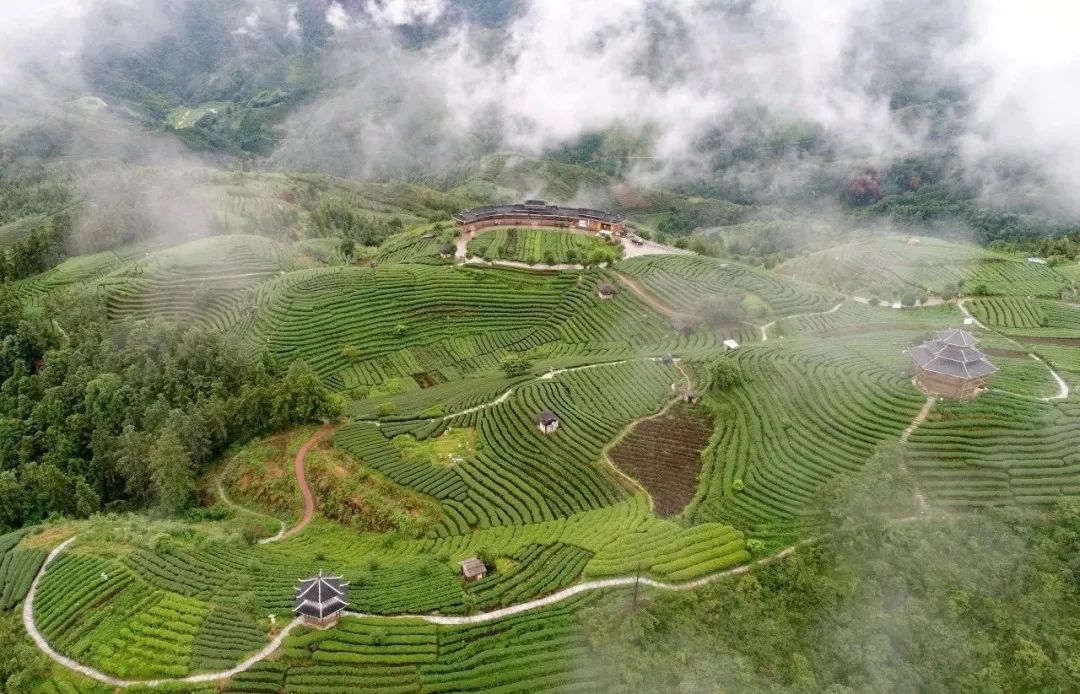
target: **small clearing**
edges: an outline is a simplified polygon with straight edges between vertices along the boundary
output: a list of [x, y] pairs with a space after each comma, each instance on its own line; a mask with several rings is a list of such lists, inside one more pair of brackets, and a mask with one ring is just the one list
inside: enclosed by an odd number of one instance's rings
[[393, 439], [394, 446], [406, 460], [426, 462], [438, 468], [450, 468], [473, 458], [476, 448], [476, 430], [471, 428], [459, 428], [448, 431], [440, 436], [420, 441], [409, 435], [401, 435]]

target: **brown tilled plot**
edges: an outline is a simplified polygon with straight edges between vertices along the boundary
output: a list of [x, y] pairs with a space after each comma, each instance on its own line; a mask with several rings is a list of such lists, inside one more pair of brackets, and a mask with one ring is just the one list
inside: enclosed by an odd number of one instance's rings
[[655, 511], [660, 517], [670, 517], [682, 510], [693, 497], [701, 467], [701, 452], [707, 446], [712, 430], [712, 419], [703, 408], [679, 404], [674, 406], [663, 416], [641, 422], [611, 452], [611, 459], [621, 470], [637, 479], [653, 496]]

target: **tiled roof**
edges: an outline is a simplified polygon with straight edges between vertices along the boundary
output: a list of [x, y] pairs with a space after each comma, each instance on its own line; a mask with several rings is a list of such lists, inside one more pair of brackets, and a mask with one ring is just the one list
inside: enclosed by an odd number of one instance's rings
[[542, 217], [554, 217], [570, 219], [592, 219], [607, 223], [615, 224], [623, 221], [621, 217], [604, 211], [587, 208], [576, 208], [545, 204], [544, 201], [529, 201], [524, 204], [483, 206], [462, 211], [454, 216], [455, 220], [464, 223], [468, 223], [499, 216]]
[[999, 370], [986, 359], [986, 355], [975, 347], [976, 341], [972, 335], [962, 330], [937, 331], [935, 339], [929, 340], [910, 350], [911, 357], [920, 368], [926, 371], [967, 379], [987, 376]]
[[320, 572], [318, 576], [302, 581], [296, 589], [294, 600], [294, 612], [308, 616], [323, 619], [336, 613], [348, 606], [346, 588], [348, 584], [339, 576], [325, 576]]
[[461, 569], [463, 574], [466, 578], [471, 578], [483, 575], [487, 572], [486, 565], [477, 558], [469, 558], [460, 562]]

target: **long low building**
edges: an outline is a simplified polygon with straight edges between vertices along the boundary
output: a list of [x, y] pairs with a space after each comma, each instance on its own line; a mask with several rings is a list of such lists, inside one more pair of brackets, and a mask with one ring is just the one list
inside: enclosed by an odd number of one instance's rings
[[595, 209], [566, 207], [548, 204], [540, 200], [529, 200], [522, 204], [486, 206], [463, 211], [454, 216], [455, 222], [466, 232], [472, 232], [484, 228], [499, 226], [538, 227], [573, 228], [598, 232], [608, 232], [614, 234], [622, 234], [625, 229], [625, 220], [617, 215]]

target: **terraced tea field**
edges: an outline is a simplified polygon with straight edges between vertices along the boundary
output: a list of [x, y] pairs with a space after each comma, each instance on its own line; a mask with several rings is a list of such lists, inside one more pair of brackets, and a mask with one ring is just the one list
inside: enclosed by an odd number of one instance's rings
[[780, 274], [836, 289], [847, 294], [876, 298], [892, 302], [913, 291], [925, 290], [939, 295], [948, 285], [954, 289], [962, 282], [966, 292], [984, 290], [989, 294], [1010, 296], [1039, 296], [1056, 298], [1069, 281], [1050, 267], [976, 247], [925, 237], [887, 237], [848, 243], [792, 259], [778, 269]]
[[[336, 443], [396, 482], [440, 499], [448, 520], [439, 534], [451, 535], [486, 526], [540, 522], [612, 504], [626, 495], [613, 476], [597, 463], [602, 446], [628, 422], [661, 408], [680, 372], [657, 361], [639, 361], [565, 373], [551, 379], [530, 382], [517, 388], [510, 398], [493, 406], [430, 422], [410, 431], [356, 421], [339, 432]], [[387, 437], [412, 434], [424, 438], [464, 426], [477, 432], [476, 456], [448, 468], [403, 458]], [[546, 410], [555, 411], [563, 422], [555, 434], [547, 437], [537, 430], [535, 415]]]
[[1051, 504], [1080, 494], [1080, 429], [1077, 425], [1080, 410], [1074, 398], [1063, 402], [1045, 403], [1000, 392], [991, 392], [972, 403], [943, 403], [937, 407], [937, 414], [915, 432], [909, 442], [909, 462], [933, 503], [952, 508], [969, 508], [1018, 504]]
[[592, 234], [545, 230], [511, 228], [483, 231], [468, 241], [467, 253], [489, 260], [513, 260], [532, 264], [541, 263], [545, 264], [597, 262], [613, 262], [622, 256], [622, 248], [619, 243], [605, 240]]
[[235, 323], [240, 314], [251, 309], [243, 300], [248, 288], [288, 271], [298, 269], [305, 264], [303, 257], [291, 248], [253, 236], [228, 236], [205, 239], [156, 253], [99, 279], [97, 285], [106, 292], [111, 316], [140, 318], [156, 316], [175, 321], [198, 320], [217, 329], [226, 330]]
[[840, 299], [832, 292], [755, 268], [698, 256], [641, 256], [618, 263], [615, 269], [632, 277], [668, 305], [684, 313], [694, 314], [709, 297], [729, 293], [732, 288], [758, 296], [777, 316], [827, 310]]
[[[865, 350], [866, 336], [829, 339], [790, 338], [738, 350], [734, 356], [748, 383], [720, 396], [717, 411], [718, 440], [706, 454], [701, 484], [686, 516], [695, 520], [722, 520], [743, 527], [779, 519], [790, 519], [810, 514], [809, 502], [832, 477], [858, 470], [880, 442], [896, 440], [926, 399], [910, 384], [906, 359], [900, 350], [882, 344], [887, 334], [872, 338], [889, 352], [888, 362]], [[901, 336], [899, 341], [910, 341], [910, 334]]]
[[[116, 516], [58, 522], [40, 534], [0, 535], [0, 610], [23, 601], [51, 546], [74, 533], [74, 541], [39, 575], [32, 612], [44, 640], [59, 653], [111, 676], [138, 680], [206, 675], [228, 684], [172, 683], [182, 691], [291, 692], [587, 691], [597, 689], [604, 673], [591, 660], [580, 616], [599, 590], [621, 590], [640, 578], [688, 587], [749, 562], [778, 531], [804, 540], [817, 519], [817, 498], [839, 477], [860, 471], [881, 447], [911, 433], [901, 450], [932, 510], [1044, 504], [1080, 497], [1080, 410], [1035, 351], [1080, 381], [1080, 309], [1056, 298], [1068, 281], [1054, 270], [974, 248], [930, 240], [881, 239], [796, 258], [778, 273], [697, 255], [645, 256], [618, 261], [612, 268], [552, 272], [458, 264], [438, 253], [448, 231], [425, 203], [410, 217], [411, 227], [370, 252], [370, 266], [344, 264], [336, 238], [291, 245], [258, 237], [223, 236], [130, 257], [81, 257], [18, 286], [28, 304], [81, 281], [104, 291], [114, 318], [160, 316], [226, 331], [255, 356], [304, 360], [349, 403], [332, 439], [294, 470], [293, 457], [313, 427], [235, 448], [200, 488], [215, 494], [219, 478], [232, 501], [291, 523], [301, 515], [301, 484], [315, 487], [318, 513], [302, 531], [260, 545], [253, 540], [276, 522], [222, 504], [199, 522]], [[853, 301], [840, 293], [941, 288], [962, 279], [987, 286], [965, 305], [988, 329], [973, 330], [997, 367], [988, 392], [970, 403], [937, 399], [922, 425], [913, 420], [929, 401], [913, 384], [909, 349], [937, 330], [964, 323], [956, 303], [895, 310]], [[322, 569], [349, 581], [349, 614], [331, 630], [292, 629], [274, 654], [233, 677], [220, 675], [263, 648], [291, 622], [295, 582]], [[588, 255], [596, 238], [552, 231], [499, 229], [472, 239], [470, 252], [560, 262]], [[699, 383], [728, 337], [741, 344], [726, 356], [738, 367], [739, 383], [704, 392], [701, 404], [675, 403], [681, 388]], [[747, 321], [712, 329], [699, 314], [712, 299], [734, 295], [748, 308]], [[341, 191], [394, 214], [394, 189]], [[487, 576], [468, 584], [460, 577], [459, 561], [483, 557]], [[42, 691], [103, 691], [72, 673]], [[546, 410], [559, 417], [557, 431], [541, 433], [536, 416]], [[234, 200], [231, 205], [266, 206], [270, 194]], [[611, 300], [596, 297], [601, 281], [620, 288]], [[526, 357], [521, 370], [501, 368], [508, 355]], [[827, 276], [830, 253], [841, 273]]]
[[[358, 397], [404, 392], [474, 376], [491, 376], [505, 354], [521, 351], [558, 361], [618, 359], [633, 355], [712, 350], [726, 336], [704, 331], [680, 336], [641, 299], [626, 291], [607, 301], [597, 299], [595, 286], [607, 277], [603, 272], [536, 273], [520, 270], [402, 264], [365, 268], [331, 268], [292, 273], [256, 288], [257, 315], [239, 324], [235, 332], [244, 335], [253, 349], [264, 347], [283, 360], [303, 358], [334, 388], [351, 391]], [[754, 335], [750, 327], [738, 335]]]

